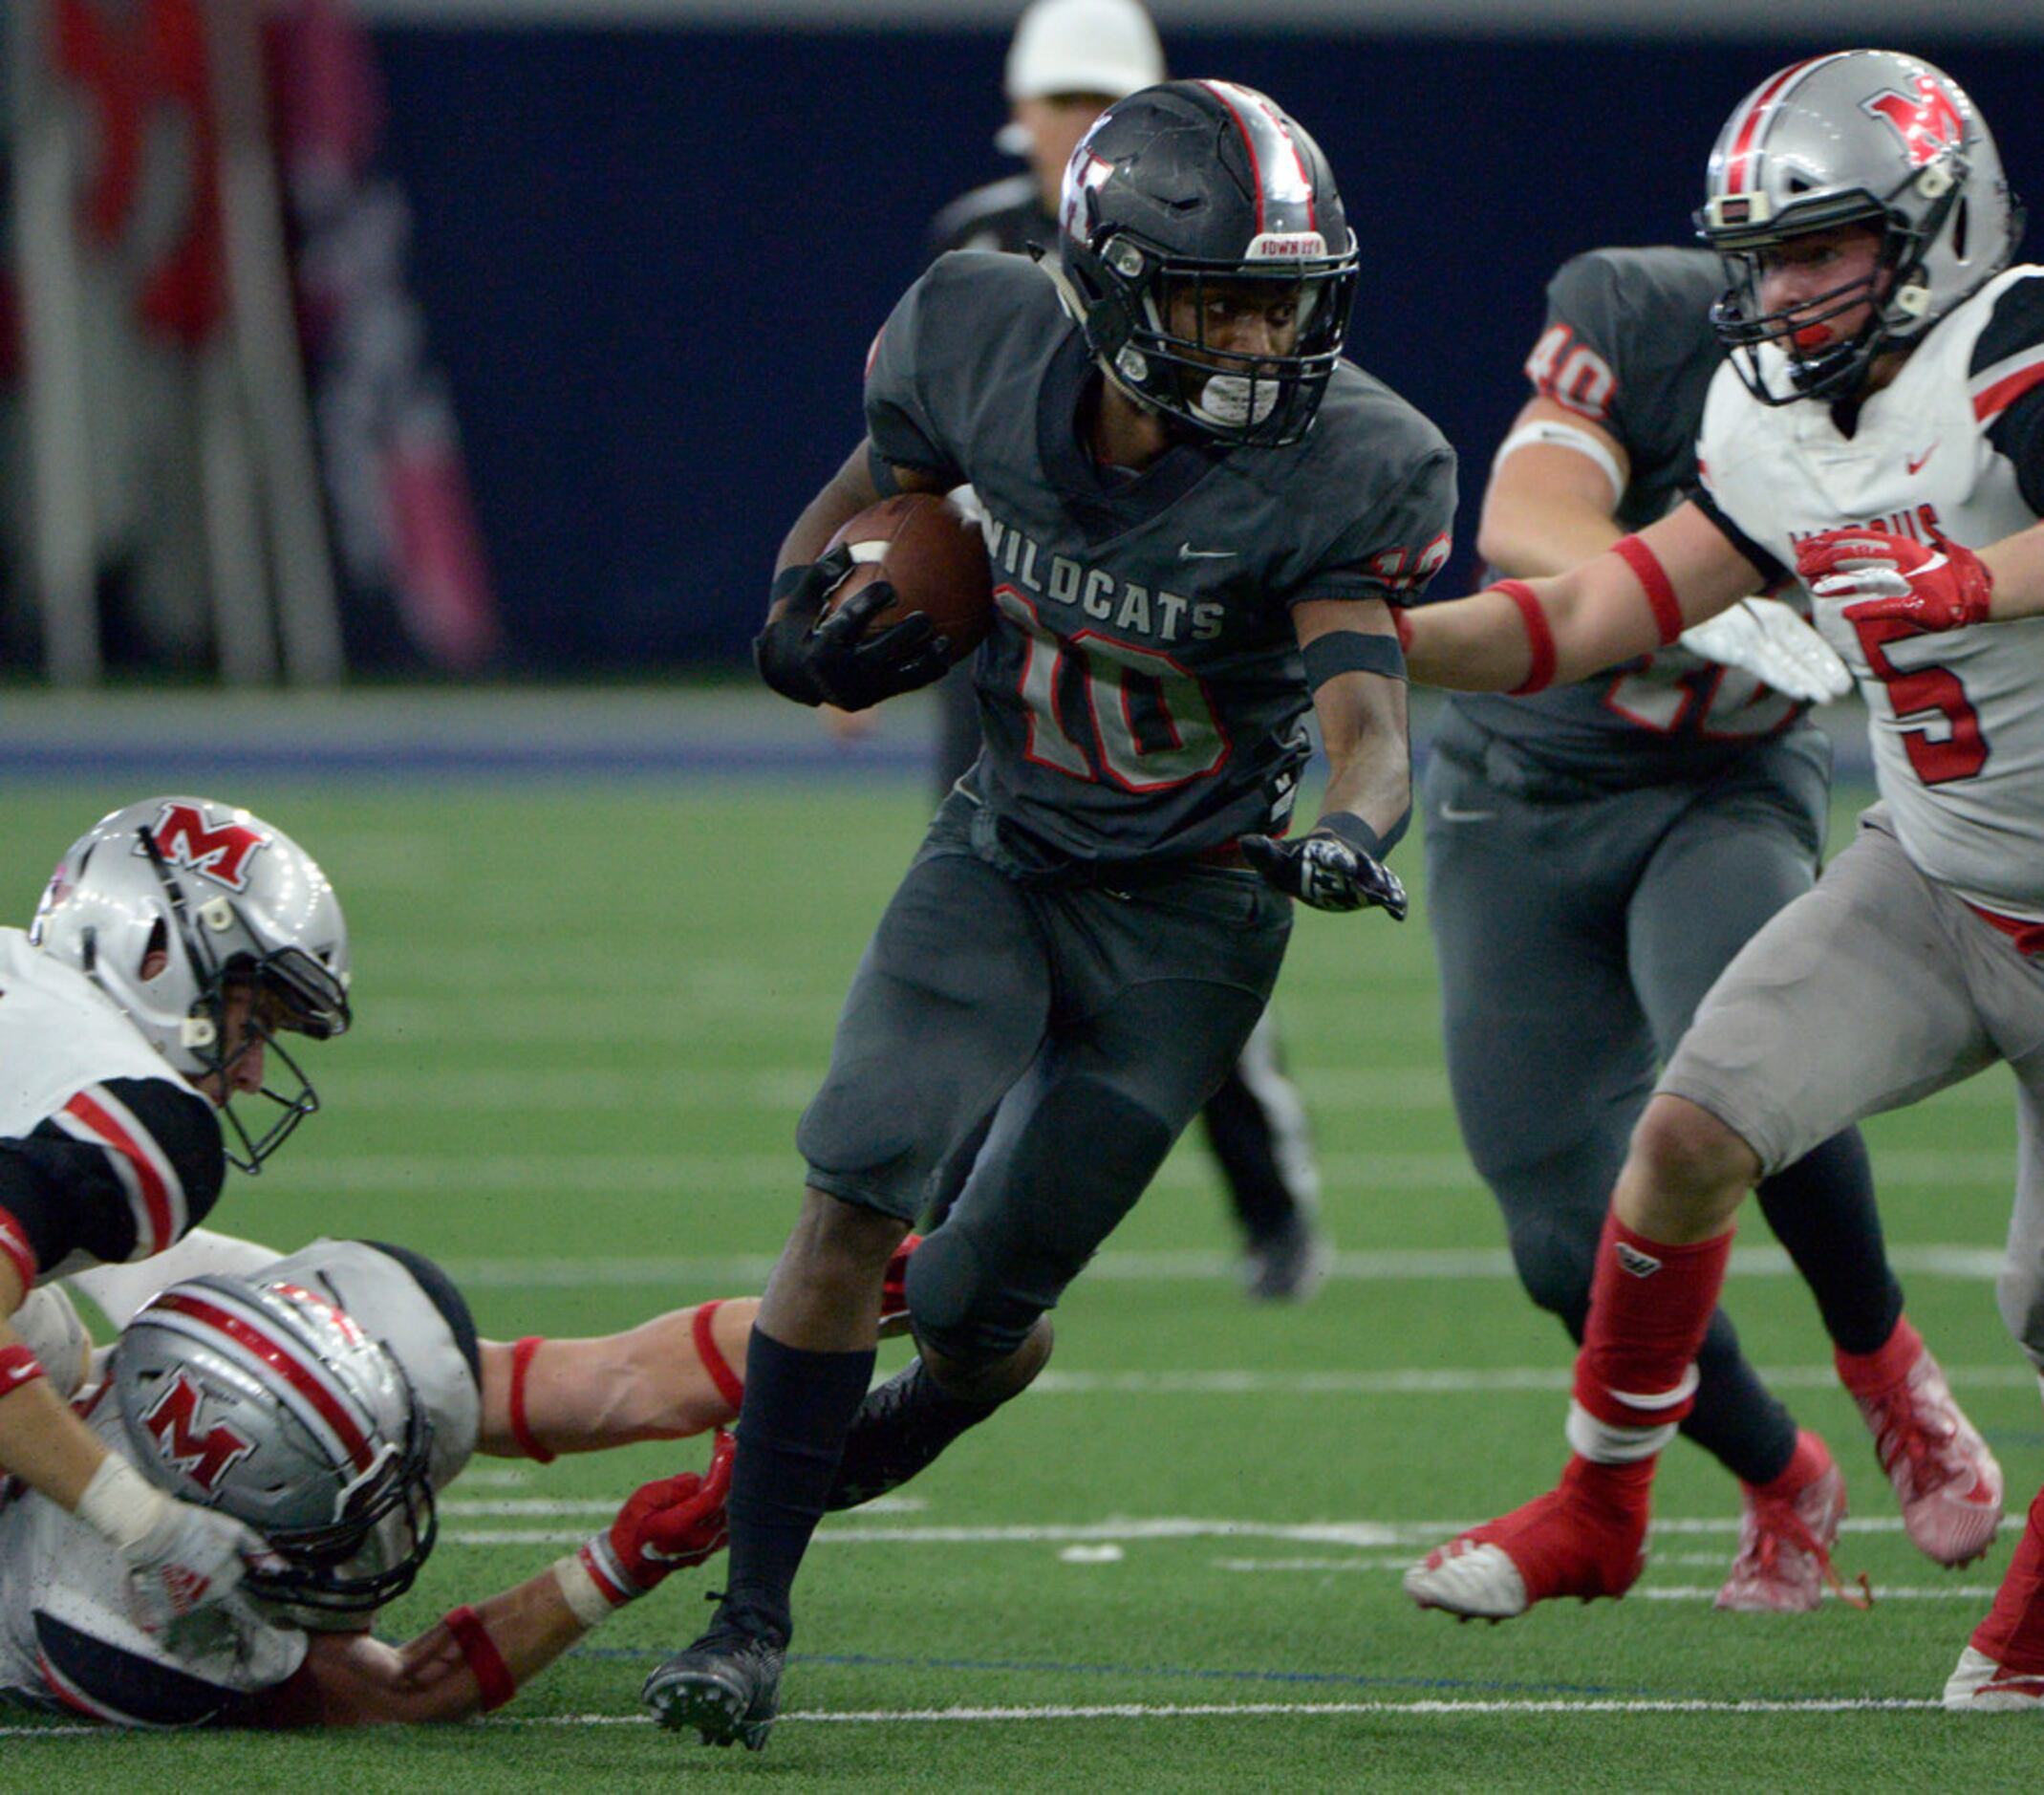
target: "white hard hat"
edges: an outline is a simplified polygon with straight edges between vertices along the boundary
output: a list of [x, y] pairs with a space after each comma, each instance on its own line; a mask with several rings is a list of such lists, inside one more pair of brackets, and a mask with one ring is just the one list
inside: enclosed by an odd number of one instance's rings
[[1034, 0], [1020, 18], [1005, 65], [1005, 96], [1011, 102], [1069, 94], [1099, 94], [1117, 99], [1166, 79], [1164, 56], [1153, 23], [1139, 0]]

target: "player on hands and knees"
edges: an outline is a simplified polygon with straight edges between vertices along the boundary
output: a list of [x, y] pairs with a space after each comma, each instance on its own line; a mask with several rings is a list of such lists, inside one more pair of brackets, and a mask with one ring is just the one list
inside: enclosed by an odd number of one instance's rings
[[[1464, 1140], [1503, 1211], [1522, 1284], [1581, 1340], [1599, 1233], [1630, 1127], [1705, 991], [1746, 940], [1813, 881], [1827, 817], [1828, 746], [1802, 707], [1851, 688], [1846, 664], [1787, 602], [1749, 597], [1651, 657], [1601, 678], [1522, 698], [1455, 696], [1444, 709], [1426, 769], [1429, 918], [1439, 953], [1450, 1082]], [[1571, 259], [1549, 285], [1547, 318], [1526, 365], [1534, 390], [1495, 462], [1477, 548], [1497, 576], [1539, 577], [1605, 552], [1627, 530], [1658, 520], [1696, 482], [1695, 431], [1724, 353], [1709, 315], [1725, 279], [1709, 249], [1599, 249]], [[1941, 1563], [1983, 1550], [1992, 1510], [1957, 1513], [1940, 1496], [1950, 1485], [1996, 1487], [1977, 1437], [1954, 1409], [1924, 1406], [1937, 1366], [1926, 1352], [1908, 1362], [1902, 1291], [1886, 1261], [1864, 1142], [1849, 1129], [1758, 1185], [1762, 1209], [1806, 1278], [1903, 1495], [1912, 1538]], [[1740, 1478], [1744, 1508], [1739, 1547], [1717, 1605], [1777, 1611], [1816, 1609], [1834, 1575], [1827, 1557], [1845, 1508], [1843, 1478], [1825, 1447], [1759, 1381], [1721, 1308], [1699, 1350], [1696, 1399], [1681, 1429]], [[1967, 1443], [1936, 1462], [1953, 1475], [1925, 1488], [1926, 1435]]]
[[[808, 1171], [802, 1210], [765, 1294], [748, 1348], [726, 1592], [708, 1632], [647, 1678], [644, 1699], [665, 1724], [759, 1747], [775, 1719], [795, 1574], [825, 1507], [895, 1484], [1026, 1385], [1049, 1355], [1049, 1308], [1145, 1189], [1174, 1139], [1234, 1066], [1277, 978], [1295, 898], [1326, 909], [1406, 908], [1385, 858], [1404, 829], [1409, 787], [1402, 670], [1388, 602], [1421, 589], [1448, 551], [1453, 456], [1433, 427], [1341, 356], [1357, 267], [1354, 239], [1318, 146], [1263, 96], [1217, 80], [1155, 86], [1108, 109], [1072, 156], [1055, 264], [972, 253], [940, 258], [899, 304], [874, 347], [865, 390], [869, 437], [790, 530], [759, 659], [770, 684], [803, 699], [805, 672], [831, 686], [850, 648], [802, 620], [811, 562], [837, 527], [887, 490], [974, 487], [986, 513], [999, 616], [975, 665], [986, 749], [939, 811], [853, 979], [826, 1080], [797, 1133]], [[920, 1357], [871, 1395], [873, 1293], [889, 1252], [961, 1153], [983, 1136], [956, 1202], [910, 1263], [906, 1293]], [[1319, 717], [1330, 768], [1324, 811], [1302, 839], [1280, 840], [1307, 748], [1306, 707]], [[924, 641], [890, 631], [862, 640], [876, 693], [932, 677]]]
[[[1468, 689], [1535, 689], [1650, 650], [1792, 567], [1811, 585], [1818, 625], [1853, 669], [1871, 714], [1881, 800], [1815, 890], [1787, 906], [1741, 953], [1706, 999], [1634, 1133], [1599, 1252], [1568, 1432], [1574, 1455], [1558, 1491], [1434, 1552], [1406, 1581], [1422, 1605], [1502, 1617], [1558, 1594], [1622, 1594], [1638, 1573], [1654, 1460], [1693, 1399], [1695, 1356], [1724, 1274], [1732, 1219], [1746, 1190], [1859, 1116], [1909, 1101], [2007, 1057], [2015, 1071], [2022, 1123], [2018, 1193], [1999, 1294], [2004, 1317], [2035, 1366], [2044, 1371], [2044, 712], [2027, 632], [1995, 624], [2044, 608], [2044, 270], [2009, 265], [2020, 225], [1987, 128], [1956, 83], [1915, 57], [1860, 50], [1784, 69], [1739, 106], [1713, 153], [1703, 226], [1735, 277], [1716, 314], [1734, 354], [1705, 408], [1698, 498], [1574, 571], [1414, 614], [1409, 650], [1415, 676]], [[1947, 1696], [1959, 1706], [2044, 1669], [2043, 1535], [2035, 1510], [2000, 1595]], [[1955, 1432], [1920, 1431], [1905, 1449], [1954, 1532], [1992, 1530], [1999, 1479]], [[1898, 1411], [1956, 1417], [1904, 1341], [1883, 1375], [1917, 1386]]]

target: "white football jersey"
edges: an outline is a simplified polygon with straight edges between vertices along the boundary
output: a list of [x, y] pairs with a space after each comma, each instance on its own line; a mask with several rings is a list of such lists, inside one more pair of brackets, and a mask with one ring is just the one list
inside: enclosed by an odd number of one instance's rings
[[[194, 1197], [177, 1157], [116, 1092], [107, 1089], [107, 1080], [143, 1080], [161, 1084], [189, 1103], [198, 1093], [158, 1052], [114, 1002], [79, 972], [31, 945], [23, 930], [0, 927], [0, 1137], [26, 1137], [47, 1121], [77, 1140], [104, 1150], [134, 1217], [133, 1260], [160, 1253], [180, 1238], [211, 1204], [218, 1183]], [[75, 1252], [39, 1268], [41, 1278], [60, 1276], [101, 1262], [90, 1253]]]
[[[191, 1724], [208, 1719], [293, 1676], [307, 1654], [304, 1627], [260, 1614], [245, 1601], [227, 1603], [209, 1637], [175, 1650], [135, 1627], [126, 1609], [126, 1568], [113, 1546], [57, 1504], [17, 1487], [11, 1498], [0, 1498], [0, 1687], [45, 1705], [62, 1705], [120, 1725]], [[364, 1243], [324, 1240], [242, 1275], [252, 1281], [283, 1279], [322, 1289], [395, 1356], [433, 1425], [429, 1478], [436, 1491], [449, 1483], [475, 1451], [481, 1394], [448, 1318], [401, 1262]], [[125, 1456], [130, 1450], [112, 1396], [89, 1397], [88, 1423], [113, 1450]], [[306, 1613], [306, 1622], [354, 1629], [362, 1617]]]
[[[2039, 522], [2019, 489], [2015, 467], [1988, 438], [2003, 409], [2044, 378], [2044, 335], [1974, 374], [1974, 351], [2002, 296], [2021, 282], [2044, 278], [2044, 269], [2025, 265], [2005, 272], [1934, 326], [1891, 384], [1865, 400], [1853, 436], [1841, 434], [1827, 404], [1803, 400], [1771, 408], [1752, 398], [1730, 364], [1720, 369], [1709, 393], [1699, 444], [1699, 470], [1710, 495], [1732, 525], [1793, 572], [1798, 542], [1838, 528], [1871, 527], [1928, 542], [1934, 532], [1976, 551]], [[1963, 898], [2007, 916], [2044, 920], [2044, 626], [2029, 620], [1926, 635], [1901, 624], [1846, 622], [1841, 600], [1813, 600], [1817, 626], [1851, 667], [1868, 709], [1878, 785], [1910, 859]], [[1778, 349], [1765, 371], [1777, 391], [1788, 384]]]
[[[123, 1726], [188, 1725], [207, 1720], [249, 1695], [288, 1680], [303, 1662], [309, 1644], [303, 1631], [267, 1621], [238, 1599], [216, 1609], [212, 1631], [204, 1644], [171, 1651], [161, 1638], [142, 1632], [129, 1616], [127, 1568], [115, 1547], [54, 1502], [11, 1484], [11, 1494], [0, 1498], [0, 1688], [32, 1704], [71, 1710]], [[125, 1451], [118, 1408], [103, 1389], [98, 1400], [88, 1398], [87, 1423], [112, 1450]]]

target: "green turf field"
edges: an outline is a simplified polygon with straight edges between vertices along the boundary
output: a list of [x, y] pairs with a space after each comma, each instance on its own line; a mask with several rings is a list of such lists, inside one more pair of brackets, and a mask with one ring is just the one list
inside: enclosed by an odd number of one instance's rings
[[[1339, 1275], [1302, 1310], [1254, 1310], [1235, 1294], [1229, 1233], [1210, 1162], [1187, 1148], [1059, 1312], [1059, 1354], [1037, 1391], [889, 1505], [828, 1524], [804, 1573], [785, 1717], [764, 1757], [707, 1753], [641, 1723], [635, 1690], [653, 1661], [695, 1633], [715, 1570], [678, 1576], [484, 1723], [441, 1731], [307, 1740], [5, 1733], [0, 1757], [9, 1788], [614, 1789], [746, 1780], [776, 1788], [1426, 1788], [1985, 1787], [2034, 1782], [2035, 1721], [1945, 1717], [1933, 1700], [2008, 1558], [2011, 1529], [1984, 1566], [1952, 1574], [1914, 1555], [1851, 1405], [1835, 1385], [1813, 1307], [1750, 1212], [1727, 1298], [1754, 1358], [1839, 1452], [1854, 1500], [1840, 1564], [1872, 1577], [1878, 1605], [1794, 1618], [1718, 1615], [1710, 1605], [1733, 1544], [1734, 1488], [1689, 1447], [1668, 1456], [1651, 1568], [1623, 1605], [1552, 1606], [1506, 1627], [1459, 1627], [1409, 1607], [1395, 1572], [1454, 1528], [1538, 1492], [1560, 1467], [1568, 1348], [1506, 1276], [1495, 1212], [1461, 1157], [1445, 1092], [1424, 909], [1402, 930], [1381, 918], [1302, 918], [1279, 1003], [1321, 1146]], [[852, 963], [922, 821], [911, 785], [625, 784], [611, 789], [381, 785], [363, 792], [252, 779], [232, 791], [307, 842], [337, 880], [355, 931], [357, 1032], [309, 1056], [327, 1107], [259, 1180], [236, 1179], [217, 1223], [290, 1247], [324, 1230], [399, 1239], [448, 1263], [491, 1334], [608, 1330], [672, 1305], [756, 1289], [792, 1213], [799, 1171], [789, 1141]], [[2017, 1512], [2044, 1476], [2037, 1390], [1999, 1328], [1987, 1277], [2007, 1219], [2013, 1141], [2011, 1086], [2000, 1071], [1869, 1130], [1912, 1312], [2003, 1460]], [[451, 1491], [437, 1557], [383, 1631], [405, 1636], [451, 1606], [524, 1578], [594, 1527], [639, 1479], [701, 1460], [695, 1443], [520, 1470], [487, 1460]], [[55, 850], [123, 791], [63, 786], [0, 799], [10, 854], [0, 916], [24, 919]]]

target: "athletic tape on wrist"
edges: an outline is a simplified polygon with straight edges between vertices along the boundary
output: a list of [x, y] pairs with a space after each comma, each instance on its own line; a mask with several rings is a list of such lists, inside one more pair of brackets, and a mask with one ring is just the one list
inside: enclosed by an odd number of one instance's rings
[[1348, 672], [1366, 672], [1399, 680], [1407, 679], [1405, 655], [1397, 638], [1344, 629], [1320, 636], [1302, 646], [1302, 660], [1309, 691], [1316, 691], [1327, 681]]
[[527, 1336], [517, 1341], [512, 1350], [511, 1374], [507, 1404], [508, 1423], [514, 1441], [525, 1455], [540, 1463], [550, 1463], [558, 1456], [543, 1446], [530, 1430], [527, 1417], [526, 1385], [531, 1360], [545, 1341], [543, 1336]]
[[1507, 579], [1490, 589], [1506, 596], [1518, 608], [1531, 657], [1531, 664], [1527, 679], [1519, 685], [1510, 689], [1510, 696], [1530, 695], [1542, 690], [1552, 683], [1557, 668], [1556, 649], [1551, 627], [1540, 600], [1530, 585], [1522, 581]]
[[1671, 580], [1652, 550], [1636, 535], [1627, 535], [1613, 545], [1613, 551], [1623, 559], [1643, 587], [1658, 631], [1660, 645], [1667, 646], [1674, 642], [1685, 628], [1682, 613]]
[[714, 1317], [722, 1305], [722, 1298], [702, 1305], [696, 1309], [692, 1325], [693, 1339], [699, 1357], [717, 1389], [735, 1413], [742, 1406], [744, 1391], [743, 1381], [732, 1369], [716, 1341], [713, 1329]]
[[124, 1553], [149, 1534], [173, 1499], [151, 1484], [119, 1455], [110, 1454], [98, 1466], [80, 1496], [74, 1513]]
[[454, 1638], [480, 1688], [484, 1712], [493, 1711], [507, 1702], [516, 1692], [516, 1681], [473, 1607], [463, 1605], [443, 1615], [443, 1622]]
[[0, 1348], [0, 1400], [48, 1374], [32, 1350], [27, 1345], [14, 1343]]
[[585, 1631], [594, 1628], [613, 1614], [631, 1595], [622, 1593], [614, 1599], [608, 1591], [607, 1582], [590, 1561], [593, 1540], [573, 1553], [555, 1561], [552, 1569], [561, 1596]]

